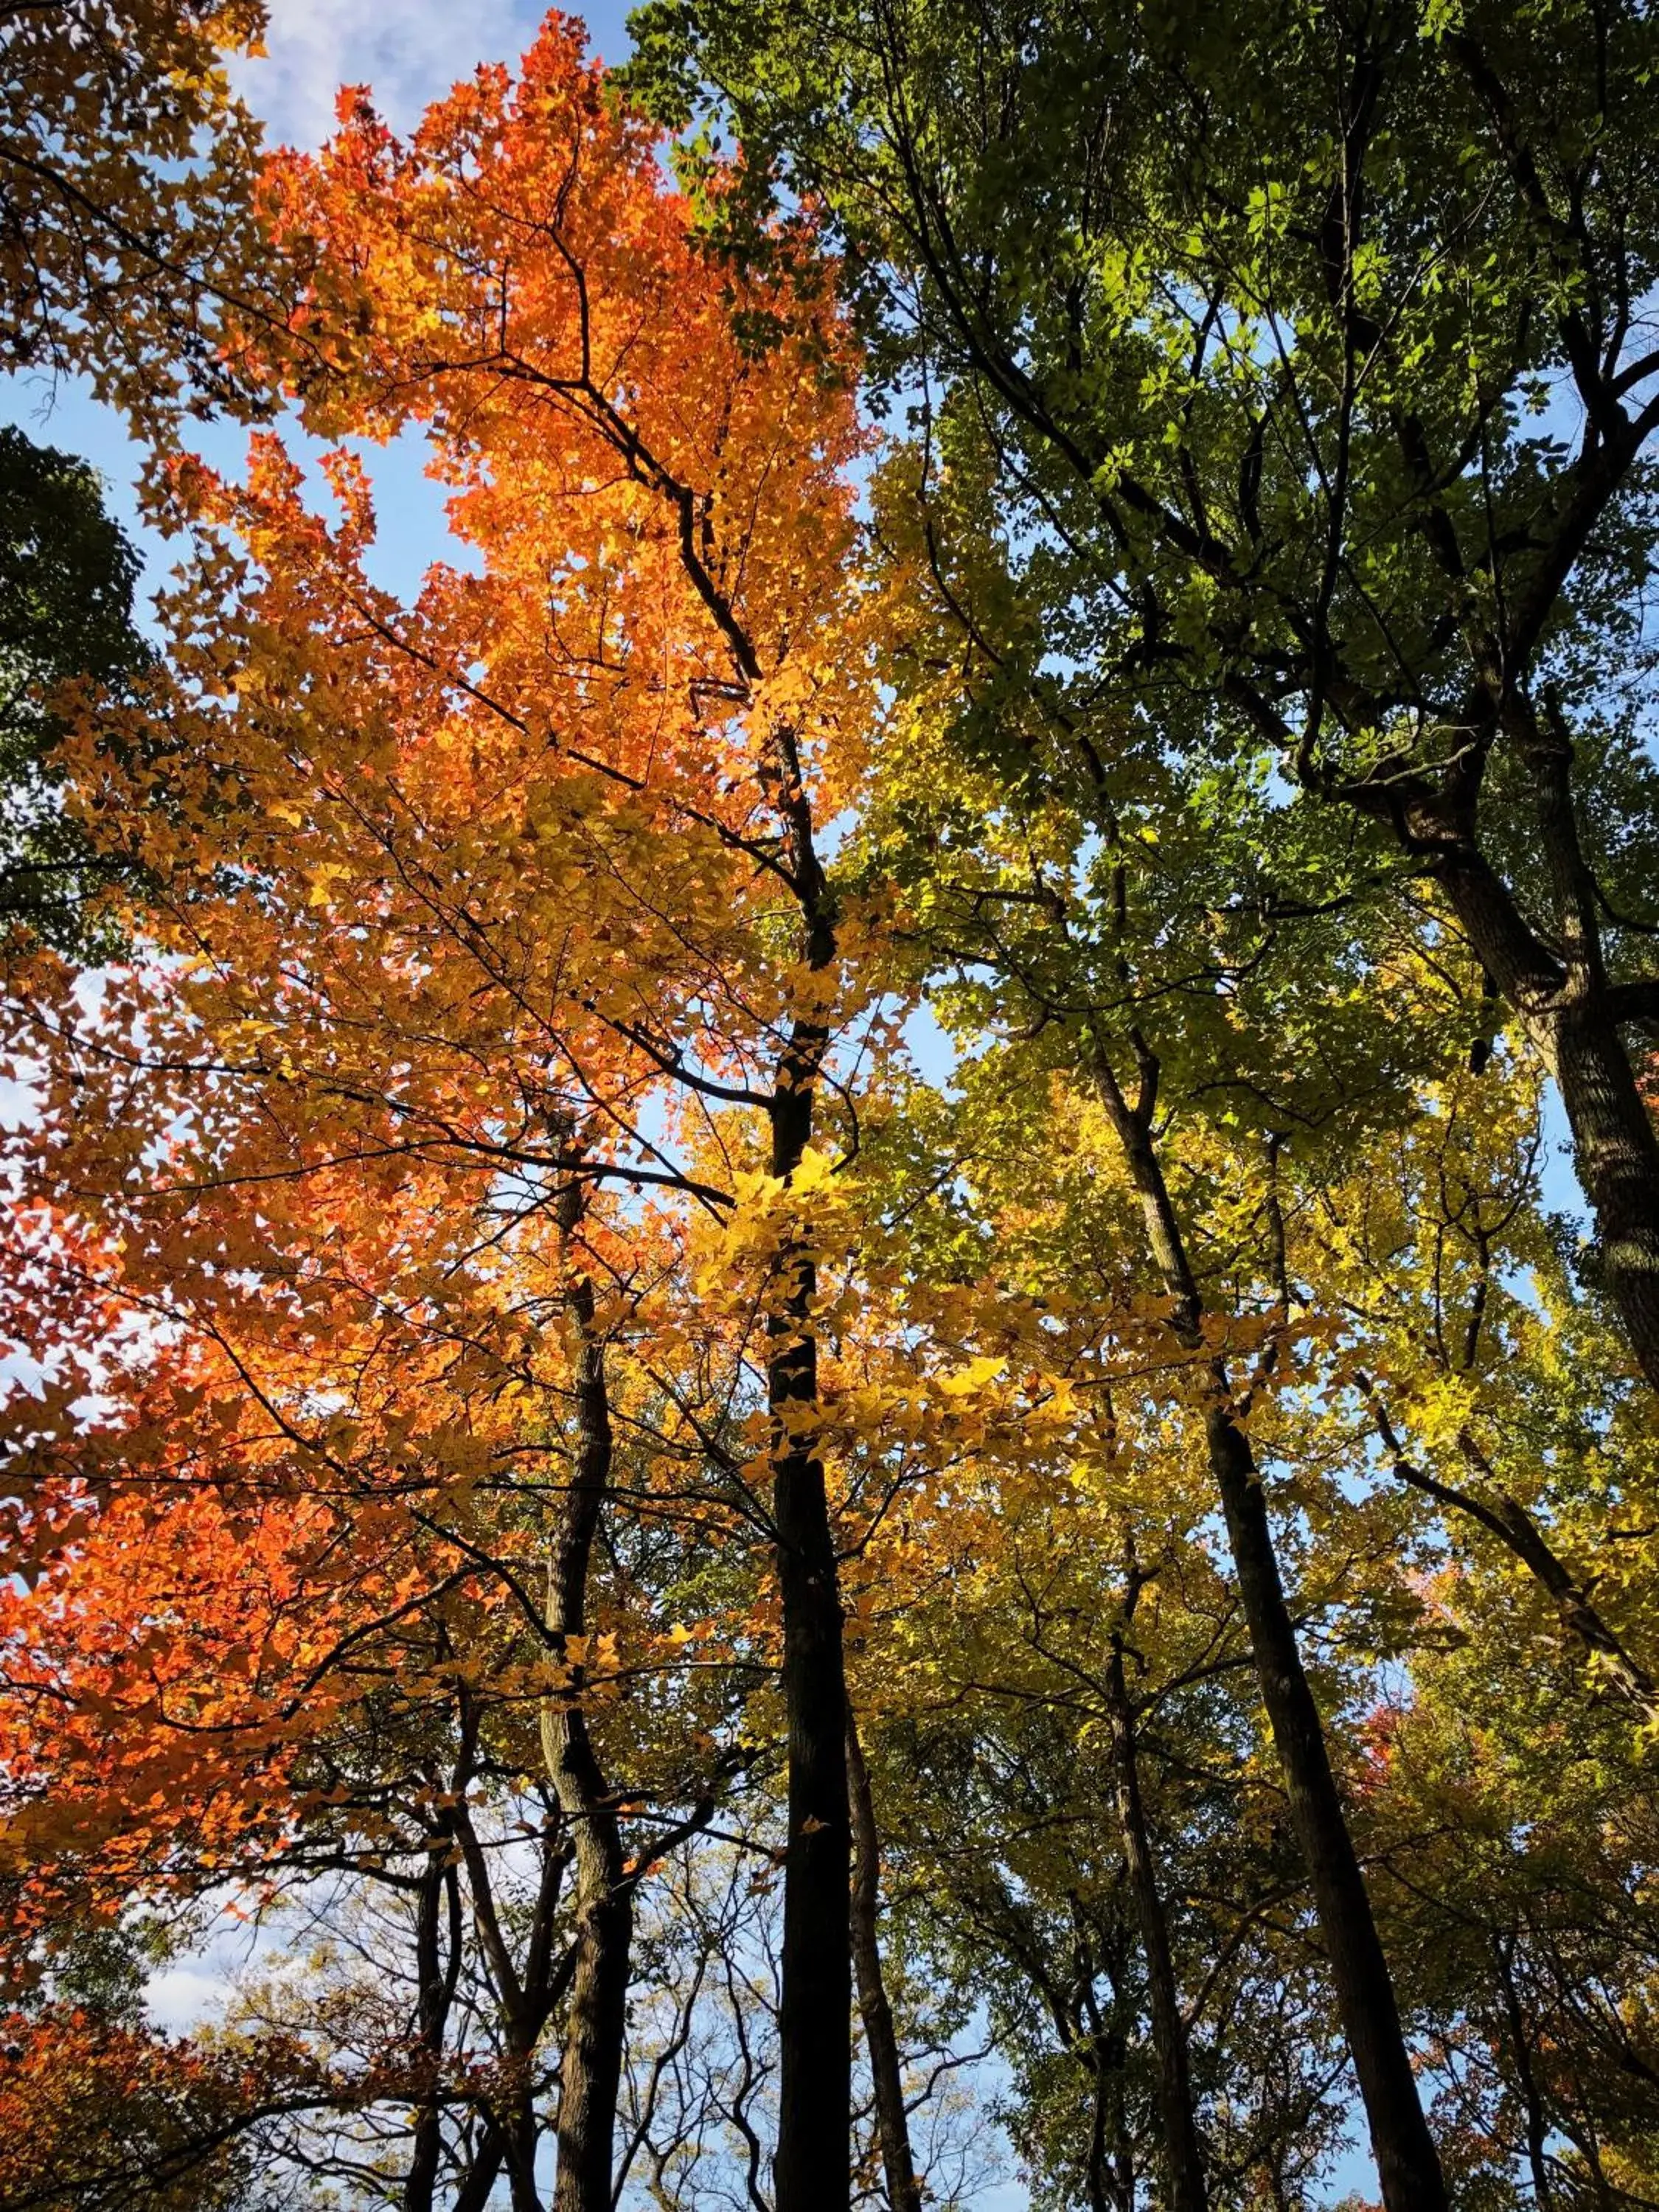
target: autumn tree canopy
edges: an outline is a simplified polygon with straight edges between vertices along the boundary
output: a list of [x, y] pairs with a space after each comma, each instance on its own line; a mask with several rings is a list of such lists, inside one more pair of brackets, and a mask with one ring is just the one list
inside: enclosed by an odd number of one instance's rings
[[[253, 15], [15, 10], [0, 35], [23, 58], [1, 148], [26, 249], [5, 280], [21, 345], [89, 369], [136, 428], [175, 565], [137, 641], [129, 562], [73, 462], [16, 454], [26, 591], [0, 594], [49, 841], [13, 861], [74, 871], [75, 926], [7, 914], [0, 1735], [0, 2208], [41, 2207], [964, 2209], [999, 2181], [1041, 2208], [1639, 2208], [1659, 2192], [1659, 1954], [1651, 1919], [1659, 1671], [1659, 1143], [1651, 1121], [1649, 649], [1652, 26], [1636, 6], [1037, 10], [661, 0], [619, 79], [556, 14], [514, 69], [487, 60], [402, 137], [354, 87], [325, 146], [263, 153], [222, 71]], [[377, 583], [376, 446], [420, 440], [449, 519], [410, 599]], [[189, 451], [191, 409], [237, 410], [255, 426], [240, 471]], [[157, 2017], [169, 1973], [217, 1990], [183, 2023]]]

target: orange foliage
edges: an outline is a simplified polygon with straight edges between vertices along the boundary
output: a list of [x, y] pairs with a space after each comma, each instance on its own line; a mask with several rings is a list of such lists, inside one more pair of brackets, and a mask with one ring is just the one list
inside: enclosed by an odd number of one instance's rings
[[[775, 1098], [811, 1085], [836, 1030], [860, 1012], [857, 913], [831, 916], [814, 835], [856, 790], [872, 703], [849, 556], [849, 467], [860, 450], [845, 335], [806, 235], [782, 239], [775, 275], [741, 282], [706, 256], [647, 129], [611, 101], [573, 27], [552, 18], [516, 81], [483, 70], [399, 145], [355, 95], [323, 154], [276, 161], [267, 183], [275, 246], [303, 271], [288, 341], [253, 334], [311, 427], [337, 436], [425, 431], [471, 565], [434, 568], [412, 608], [372, 584], [373, 503], [359, 463], [334, 453], [335, 520], [318, 516], [279, 438], [258, 438], [242, 486], [183, 465], [173, 489], [196, 550], [166, 609], [172, 664], [143, 711], [82, 734], [70, 763], [83, 818], [143, 888], [127, 918], [148, 949], [91, 1000], [44, 960], [8, 1009], [13, 1062], [40, 1071], [29, 1268], [14, 1277], [7, 1328], [50, 1377], [12, 1416], [21, 1501], [9, 1519], [0, 1751], [8, 1801], [0, 1862], [41, 1914], [81, 1883], [97, 1899], [270, 1869], [329, 1803], [318, 1750], [362, 1708], [449, 1711], [459, 1680], [528, 1715], [569, 1673], [540, 1629], [538, 1575], [573, 1385], [561, 1192], [586, 1191], [577, 1264], [600, 1286], [599, 1328], [622, 1343], [673, 1318], [662, 1363], [693, 1380], [657, 1412], [649, 1463], [681, 1485], [763, 1322], [780, 1244], [719, 1247]], [[751, 1279], [689, 1322], [690, 1270], [709, 1254]]]

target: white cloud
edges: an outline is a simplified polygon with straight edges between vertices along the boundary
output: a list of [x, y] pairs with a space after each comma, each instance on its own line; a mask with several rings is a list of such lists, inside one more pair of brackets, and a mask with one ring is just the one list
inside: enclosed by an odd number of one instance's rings
[[272, 0], [266, 58], [238, 65], [239, 86], [280, 142], [314, 146], [333, 128], [335, 94], [343, 83], [369, 83], [380, 109], [397, 128], [408, 128], [426, 105], [484, 61], [516, 61], [534, 34], [540, 10], [521, 0]]
[[157, 2027], [177, 2033], [185, 2033], [221, 2014], [229, 1986], [225, 1980], [186, 1966], [173, 1966], [150, 1978], [144, 1990], [144, 2002], [149, 2017]]

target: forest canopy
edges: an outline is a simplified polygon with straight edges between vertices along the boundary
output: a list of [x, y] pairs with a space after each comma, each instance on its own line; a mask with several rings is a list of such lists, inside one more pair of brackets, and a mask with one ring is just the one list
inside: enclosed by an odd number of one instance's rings
[[[80, 376], [126, 426], [171, 570], [155, 598], [88, 462], [0, 431], [0, 2212], [999, 2212], [1633, 2211], [1659, 2202], [1659, 783], [1650, 597], [1659, 534], [1659, 25], [1642, 0], [1127, 0], [1114, 9], [988, 0], [646, 0], [619, 70], [562, 15], [396, 129], [360, 86], [314, 149], [270, 143], [236, 90], [260, 10], [75, 0], [0, 9], [0, 340], [20, 365]], [[447, 507], [403, 593], [380, 565], [379, 456], [415, 446]], [[167, 1974], [214, 1988], [186, 2023], [157, 2016]]]

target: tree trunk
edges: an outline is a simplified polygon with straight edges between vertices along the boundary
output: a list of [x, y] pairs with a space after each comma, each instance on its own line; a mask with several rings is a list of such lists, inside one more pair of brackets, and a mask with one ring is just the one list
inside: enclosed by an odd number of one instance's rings
[[[611, 2212], [615, 2120], [619, 2093], [630, 1966], [632, 1891], [624, 1876], [620, 1827], [580, 1704], [543, 1709], [542, 1734], [545, 1766], [575, 1847], [576, 1953], [562, 2050], [554, 2212]], [[596, 1334], [593, 1292], [586, 1275], [576, 1275], [568, 1297], [576, 1348], [576, 1444], [572, 1481], [550, 1562], [547, 1625], [560, 1642], [585, 1635], [586, 1589], [592, 1547], [610, 1482], [613, 1452], [604, 1346]], [[560, 1220], [568, 1241], [580, 1205], [574, 1182], [560, 1200]]]
[[1572, 1137], [1574, 1167], [1595, 1222], [1602, 1282], [1646, 1382], [1659, 1391], [1659, 1139], [1621, 1034], [1618, 996], [1605, 973], [1598, 890], [1582, 849], [1572, 784], [1573, 744], [1559, 703], [1549, 701], [1541, 716], [1532, 701], [1516, 693], [1500, 708], [1504, 726], [1530, 778], [1540, 845], [1551, 884], [1554, 941], [1547, 945], [1523, 915], [1513, 893], [1479, 848], [1474, 823], [1419, 792], [1403, 807], [1401, 823], [1419, 850], [1438, 853], [1433, 866], [1471, 946], [1494, 984], [1520, 1017], [1532, 1044], [1557, 1080]]
[[1659, 1391], [1659, 1143], [1617, 1024], [1595, 1001], [1567, 1004], [1552, 1022], [1553, 1066], [1572, 1137], [1575, 1168], [1595, 1220], [1601, 1277], [1647, 1382]]
[[1191, 2094], [1187, 2033], [1179, 2002], [1166, 1921], [1139, 1788], [1134, 1719], [1124, 1674], [1121, 1639], [1114, 1634], [1107, 1675], [1116, 1796], [1122, 1844], [1140, 1931], [1147, 1974], [1153, 2045], [1158, 2063], [1158, 2099], [1169, 2172], [1170, 2212], [1206, 2212], [1206, 2193]]
[[[795, 1248], [780, 1258], [781, 1296], [769, 1318], [769, 1401], [773, 1421], [773, 1504], [784, 1635], [783, 1682], [788, 1734], [787, 1826], [780, 2017], [780, 2111], [775, 2179], [777, 2212], [847, 2212], [851, 2193], [851, 2039], [850, 1835], [845, 1741], [847, 1705], [838, 1576], [823, 1467], [801, 1424], [811, 1420], [817, 1404], [817, 1346], [811, 1320], [816, 1273], [809, 1254]], [[823, 1046], [823, 1031], [798, 1024], [781, 1068], [772, 1109], [772, 1172], [785, 1180], [799, 1167], [811, 1137], [813, 1078]]]
[[891, 2010], [886, 1996], [878, 1940], [879, 1849], [870, 1784], [851, 1705], [847, 1712], [846, 1747], [854, 1852], [851, 1923], [859, 2000], [872, 2071], [875, 2107], [890, 2212], [921, 2212], [921, 2190], [915, 2172], [905, 2106], [900, 2058]]
[[[436, 2077], [442, 2057], [447, 2021], [458, 1978], [462, 1939], [460, 1896], [453, 1867], [447, 1863], [448, 1837], [441, 1828], [431, 1840], [447, 1847], [432, 1851], [422, 1877], [416, 1910], [417, 2032], [421, 2048], [431, 2063], [434, 2079], [430, 2091], [418, 2106], [410, 2164], [402, 2196], [403, 2212], [433, 2212], [442, 2144], [442, 2105]], [[442, 1954], [441, 1929], [447, 1900], [448, 1948], [447, 1962]]]
[[1222, 1501], [1259, 1682], [1285, 1784], [1291, 1824], [1309, 1871], [1338, 2005], [1364, 2104], [1387, 2212], [1441, 2212], [1447, 2201], [1437, 2155], [1425, 2119], [1387, 1964], [1329, 1760], [1322, 1722], [1300, 1657], [1279, 1570], [1261, 1485], [1245, 1434], [1218, 1398], [1205, 1414], [1210, 1462]]
[[[1387, 2212], [1444, 2212], [1447, 2200], [1437, 2155], [1423, 2113], [1389, 1971], [1329, 1759], [1319, 1713], [1302, 1663], [1279, 1572], [1262, 1487], [1248, 1438], [1232, 1415], [1230, 1383], [1222, 1361], [1212, 1358], [1206, 1366], [1206, 1437], [1211, 1468], [1222, 1503], [1259, 1686], [1284, 1781], [1291, 1822], [1309, 1874], [1340, 2014], [1359, 2084]], [[1152, 1082], [1146, 1081], [1144, 1109], [1130, 1107], [1104, 1054], [1097, 1053], [1092, 1072], [1141, 1203], [1149, 1247], [1173, 1304], [1171, 1327], [1188, 1349], [1200, 1350], [1203, 1304], [1151, 1133]]]
[[1480, 857], [1458, 855], [1437, 870], [1472, 948], [1517, 1014], [1534, 1048], [1558, 1083], [1572, 1140], [1573, 1164], [1595, 1221], [1601, 1281], [1644, 1377], [1659, 1391], [1659, 1143], [1604, 981], [1595, 974], [1562, 980], [1516, 912], [1505, 887]]
[[626, 2027], [631, 1942], [631, 1890], [623, 1879], [623, 1861], [615, 1814], [605, 1805], [605, 1786], [580, 1713], [562, 1717], [563, 1739], [556, 1750], [555, 1784], [572, 1815], [576, 1848], [577, 1957], [570, 1991], [561, 2063], [554, 2212], [611, 2212], [615, 2125]]

